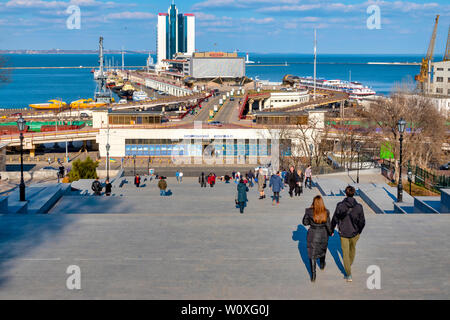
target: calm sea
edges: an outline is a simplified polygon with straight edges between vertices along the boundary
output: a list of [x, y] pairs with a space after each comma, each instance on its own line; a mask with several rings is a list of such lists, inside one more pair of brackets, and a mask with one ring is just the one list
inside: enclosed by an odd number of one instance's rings
[[[59, 98], [68, 103], [83, 98], [92, 98], [96, 87], [89, 69], [43, 69], [41, 70], [14, 70], [11, 74], [11, 81], [0, 86], [0, 108], [8, 108], [25, 107], [32, 103], [41, 103], [52, 99]], [[353, 81], [358, 81], [374, 89], [379, 94], [388, 94], [396, 84], [406, 81], [411, 81], [419, 71], [420, 66], [376, 65], [369, 65], [368, 62], [419, 62], [422, 58], [418, 56], [396, 55], [320, 55], [318, 59], [317, 74], [319, 78], [348, 80], [350, 76]], [[264, 64], [283, 64], [287, 62], [289, 66], [269, 66], [265, 67], [247, 66], [247, 76], [277, 82], [281, 81], [284, 75], [289, 74], [300, 76], [313, 76], [312, 55], [299, 55], [255, 54], [250, 56], [250, 60]], [[42, 67], [49, 66], [56, 67], [98, 66], [98, 55], [64, 55], [48, 55], [44, 54], [30, 55], [12, 55], [5, 55], [9, 67]], [[142, 54], [127, 54], [125, 60], [126, 66], [145, 66], [148, 55]], [[112, 61], [114, 58], [115, 64], [121, 63], [121, 55], [107, 55], [106, 59]]]

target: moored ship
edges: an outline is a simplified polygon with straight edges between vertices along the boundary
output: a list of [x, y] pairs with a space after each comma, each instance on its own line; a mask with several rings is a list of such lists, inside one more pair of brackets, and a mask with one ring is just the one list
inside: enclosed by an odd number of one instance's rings
[[[367, 86], [365, 86], [359, 82], [351, 81], [334, 80], [316, 79], [316, 88], [334, 91], [344, 92], [350, 95], [350, 99], [359, 100], [368, 97], [375, 96], [376, 92]], [[295, 77], [299, 84], [306, 87], [310, 89], [314, 88], [314, 79], [311, 77]]]
[[40, 110], [63, 110], [67, 108], [68, 108], [67, 103], [59, 100], [53, 99], [54, 100], [50, 100], [46, 103], [34, 104], [30, 104], [29, 107]]

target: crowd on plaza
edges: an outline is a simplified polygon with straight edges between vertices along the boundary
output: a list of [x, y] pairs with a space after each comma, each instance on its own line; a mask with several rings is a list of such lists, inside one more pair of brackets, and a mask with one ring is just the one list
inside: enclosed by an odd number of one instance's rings
[[[310, 207], [305, 209], [305, 213], [302, 222], [306, 226], [310, 226], [307, 235], [307, 246], [311, 272], [310, 274], [312, 283], [316, 280], [316, 266], [318, 260], [321, 271], [325, 268], [325, 260], [328, 244], [328, 239], [334, 235], [334, 229], [338, 227], [341, 243], [345, 273], [345, 278], [348, 282], [352, 281], [351, 269], [355, 256], [356, 244], [365, 225], [363, 206], [354, 199], [355, 193], [355, 187], [349, 186], [345, 190], [346, 198], [338, 204], [331, 219], [330, 211], [325, 206], [323, 198], [319, 195], [315, 196]], [[208, 174], [202, 172], [197, 179], [201, 188], [214, 187], [218, 181], [228, 184], [235, 182], [237, 191], [235, 201], [236, 206], [242, 215], [248, 201], [247, 194], [251, 188], [257, 187], [259, 195], [259, 200], [265, 200], [267, 186], [272, 192], [272, 205], [277, 207], [280, 203], [280, 192], [286, 188], [291, 198], [302, 196], [304, 187], [312, 190], [312, 169], [310, 165], [304, 170], [291, 166], [288, 170], [275, 171], [269, 176], [268, 168], [257, 168], [255, 171], [251, 170], [245, 173], [234, 171], [230, 175], [218, 176], [212, 172]], [[145, 179], [151, 181], [155, 178], [161, 196], [171, 196], [172, 192], [168, 188], [167, 177], [155, 174], [153, 169], [149, 171], [150, 175]], [[112, 186], [108, 178], [103, 185], [97, 178], [92, 184], [93, 195], [100, 196], [104, 186], [106, 197], [111, 195]], [[184, 172], [177, 170], [175, 176], [178, 183], [182, 183]], [[138, 189], [141, 185], [141, 176], [137, 173], [134, 178], [134, 184]]]

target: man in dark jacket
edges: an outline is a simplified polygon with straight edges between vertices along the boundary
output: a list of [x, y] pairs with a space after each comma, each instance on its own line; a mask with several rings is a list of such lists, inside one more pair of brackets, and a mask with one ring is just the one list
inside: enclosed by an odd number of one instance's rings
[[205, 187], [206, 189], [206, 182], [207, 178], [205, 176], [204, 172], [202, 172], [199, 178], [199, 183], [201, 187]]
[[300, 181], [300, 178], [297, 173], [294, 167], [295, 166], [291, 166], [287, 174], [286, 175], [285, 180], [284, 182], [289, 185], [289, 194], [292, 199], [293, 196], [293, 192], [295, 189], [295, 188]]
[[363, 207], [354, 198], [355, 192], [355, 188], [351, 186], [348, 186], [345, 191], [347, 197], [341, 202], [337, 206], [331, 222], [331, 230], [335, 229], [336, 225], [338, 226], [341, 240], [341, 244], [343, 255], [344, 267], [346, 274], [346, 279], [348, 282], [352, 282], [351, 267], [354, 260], [356, 252], [356, 244], [365, 226], [365, 220]]
[[105, 182], [105, 195], [107, 196], [111, 196], [112, 189], [112, 185], [108, 179]]
[[101, 192], [103, 188], [98, 178], [92, 183], [91, 189], [94, 191], [94, 195], [99, 196], [101, 195]]

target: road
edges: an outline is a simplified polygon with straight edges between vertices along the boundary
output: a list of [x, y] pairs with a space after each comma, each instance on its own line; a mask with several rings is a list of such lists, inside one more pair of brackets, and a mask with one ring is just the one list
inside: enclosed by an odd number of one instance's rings
[[214, 119], [215, 121], [219, 121], [223, 123], [231, 123], [233, 119], [233, 113], [237, 113], [238, 100], [232, 101], [228, 100], [224, 105], [219, 111], [215, 117]]
[[209, 98], [209, 101], [205, 103], [205, 101], [202, 105], [202, 108], [199, 113], [195, 116], [194, 121], [198, 121], [207, 122], [209, 118], [209, 112], [214, 109], [214, 105], [218, 105], [219, 101], [222, 96], [221, 94], [217, 96]]

